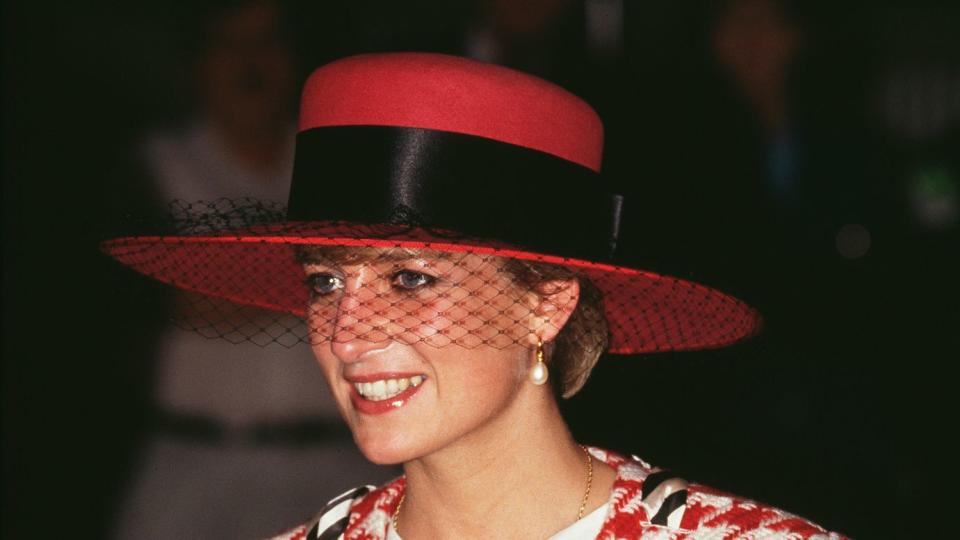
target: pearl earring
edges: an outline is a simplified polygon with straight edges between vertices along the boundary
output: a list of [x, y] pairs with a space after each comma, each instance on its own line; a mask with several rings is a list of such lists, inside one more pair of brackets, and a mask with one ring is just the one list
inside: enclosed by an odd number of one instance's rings
[[542, 340], [539, 339], [536, 347], [536, 362], [530, 371], [529, 378], [532, 383], [539, 386], [544, 384], [548, 379], [549, 373], [546, 365], [543, 359], [543, 345]]

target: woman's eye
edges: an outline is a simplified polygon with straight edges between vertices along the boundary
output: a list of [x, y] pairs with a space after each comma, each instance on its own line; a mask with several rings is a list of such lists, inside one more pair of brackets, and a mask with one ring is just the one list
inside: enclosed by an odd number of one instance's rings
[[394, 274], [393, 282], [396, 287], [410, 290], [433, 284], [436, 280], [436, 278], [427, 274], [422, 273], [410, 270], [400, 270]]
[[330, 294], [336, 290], [342, 288], [343, 284], [342, 279], [332, 274], [326, 273], [317, 273], [308, 276], [307, 283], [311, 290], [316, 295], [326, 295]]

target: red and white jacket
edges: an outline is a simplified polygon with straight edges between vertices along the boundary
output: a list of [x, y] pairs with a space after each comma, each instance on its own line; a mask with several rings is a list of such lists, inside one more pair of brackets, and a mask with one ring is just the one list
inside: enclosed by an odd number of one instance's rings
[[[774, 508], [700, 485], [686, 482], [648, 464], [636, 457], [626, 457], [601, 449], [589, 448], [591, 454], [617, 470], [617, 476], [609, 500], [609, 509], [596, 540], [670, 539], [674, 540], [697, 539], [726, 540], [743, 539], [838, 540], [846, 537], [828, 531], [802, 518]], [[400, 477], [378, 488], [370, 486], [351, 490], [332, 500], [313, 521], [272, 539], [279, 540], [337, 539], [342, 540], [386, 540], [391, 523], [391, 517], [405, 488], [405, 477]]]

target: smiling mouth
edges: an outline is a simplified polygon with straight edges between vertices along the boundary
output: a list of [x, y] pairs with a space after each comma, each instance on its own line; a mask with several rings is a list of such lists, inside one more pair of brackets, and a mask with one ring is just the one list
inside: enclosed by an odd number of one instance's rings
[[371, 401], [383, 401], [399, 395], [412, 387], [417, 387], [423, 382], [424, 378], [421, 374], [409, 377], [384, 379], [366, 382], [357, 382], [353, 383], [357, 393], [365, 399]]

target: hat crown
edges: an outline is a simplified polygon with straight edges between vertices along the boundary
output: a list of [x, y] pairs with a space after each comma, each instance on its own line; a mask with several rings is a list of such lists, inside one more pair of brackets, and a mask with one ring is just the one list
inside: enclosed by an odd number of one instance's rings
[[448, 55], [429, 53], [381, 53], [354, 56], [333, 62], [315, 70], [306, 83], [302, 96], [299, 128], [300, 132], [319, 127], [371, 125], [419, 128], [473, 135], [543, 152], [600, 172], [604, 132], [600, 118], [586, 102], [553, 83], [504, 67]]

